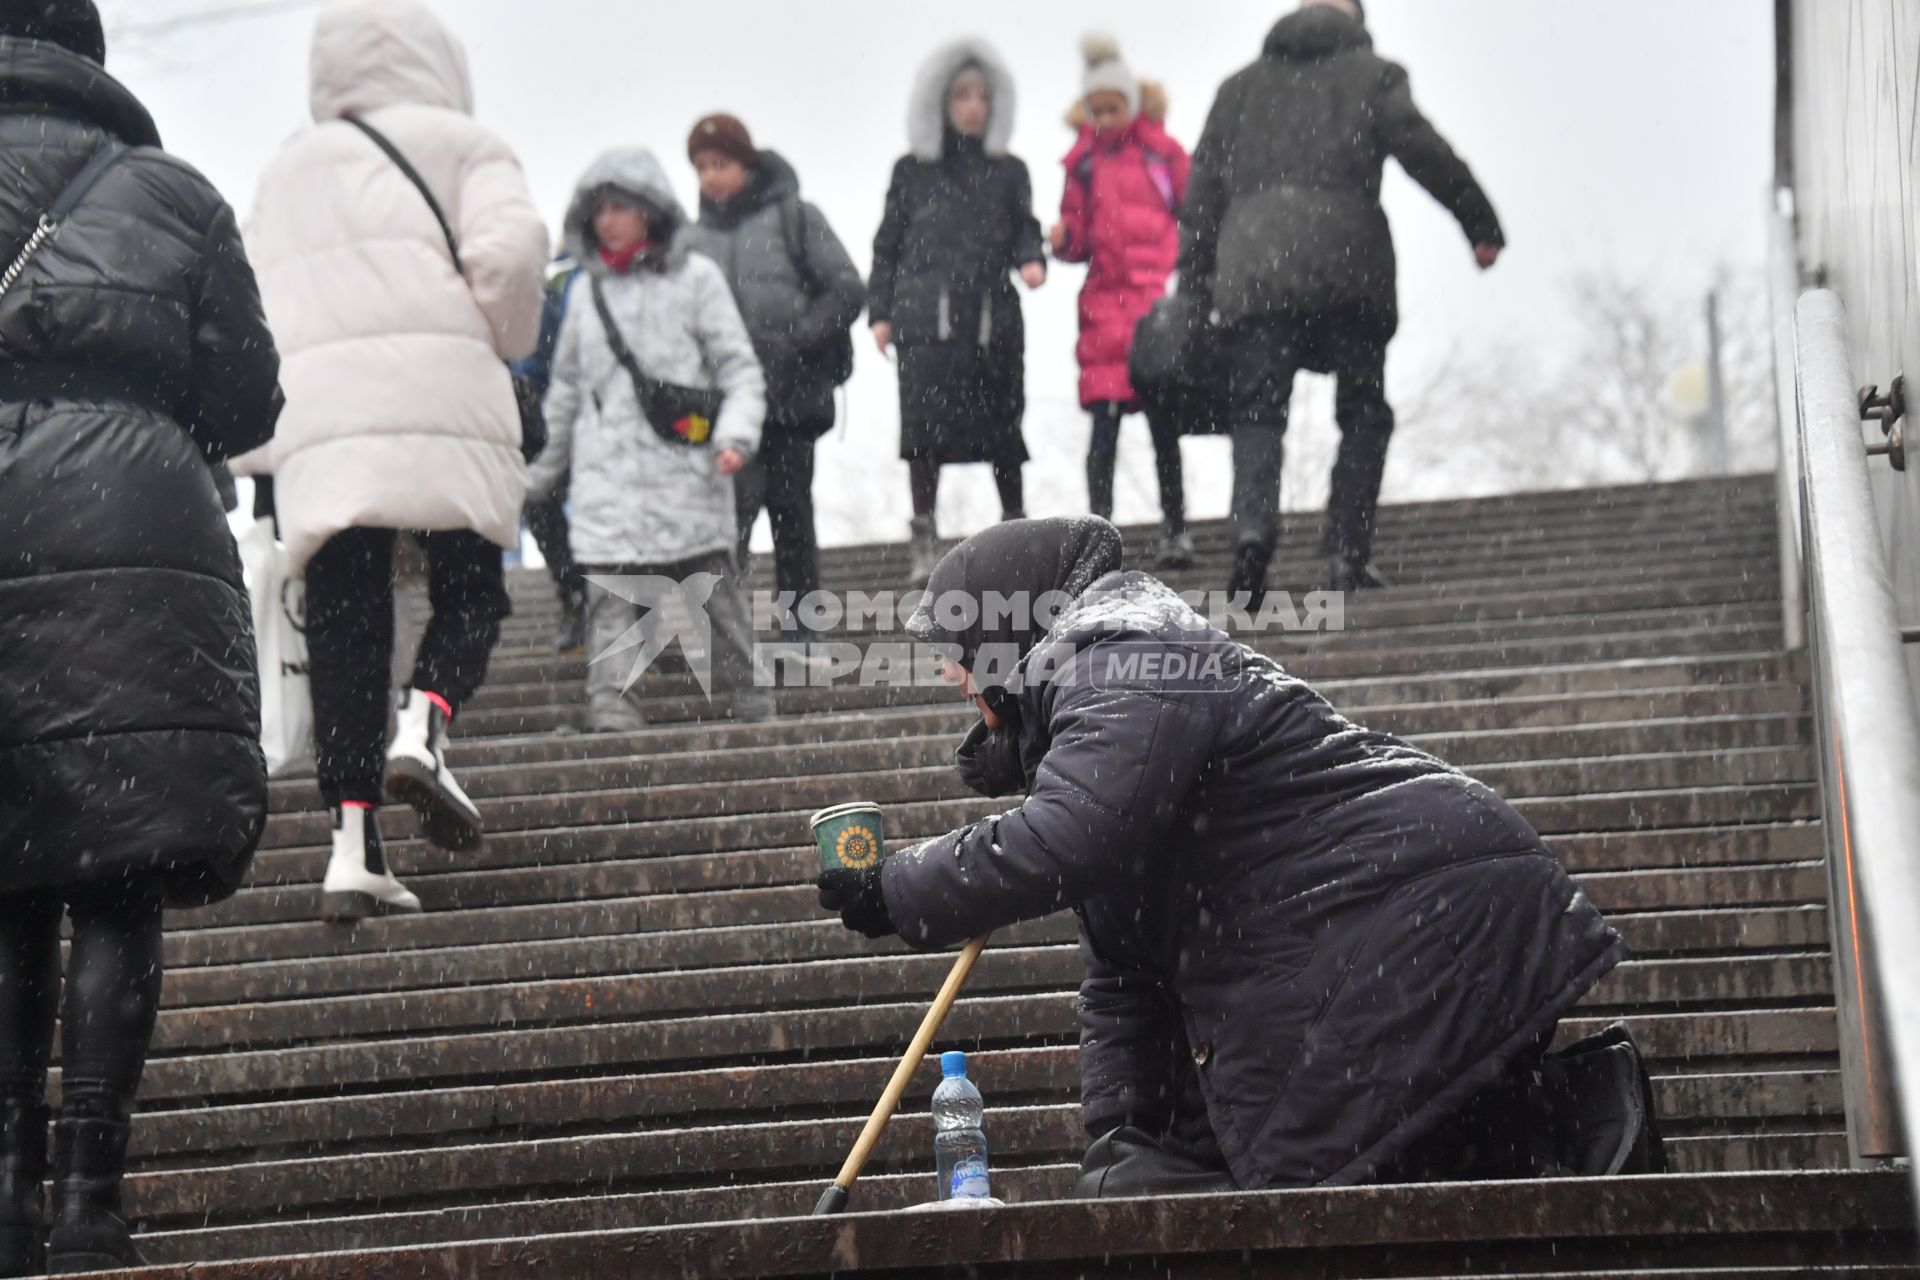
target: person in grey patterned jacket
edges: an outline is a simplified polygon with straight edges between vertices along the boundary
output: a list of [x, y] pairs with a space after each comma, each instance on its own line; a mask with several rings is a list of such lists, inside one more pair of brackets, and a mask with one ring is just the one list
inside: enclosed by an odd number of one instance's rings
[[[565, 222], [566, 247], [589, 275], [570, 295], [544, 404], [551, 440], [530, 470], [531, 493], [548, 493], [571, 469], [571, 550], [588, 575], [644, 575], [713, 585], [705, 605], [712, 624], [712, 684], [730, 696], [735, 718], [761, 720], [773, 714], [771, 694], [754, 682], [751, 627], [733, 553], [736, 538], [733, 478], [758, 450], [766, 404], [763, 371], [721, 269], [682, 244], [686, 217], [657, 158], [642, 148], [612, 150], [592, 163], [578, 185]], [[706, 440], [672, 440], [646, 417], [636, 385], [609, 339], [597, 299], [603, 302], [634, 360], [647, 377], [680, 387], [717, 389], [723, 396]], [[645, 721], [624, 687], [632, 662], [590, 662], [587, 686], [591, 727], [598, 732], [629, 731]], [[637, 621], [648, 627], [658, 612], [595, 583], [588, 604], [590, 654], [608, 654]]]

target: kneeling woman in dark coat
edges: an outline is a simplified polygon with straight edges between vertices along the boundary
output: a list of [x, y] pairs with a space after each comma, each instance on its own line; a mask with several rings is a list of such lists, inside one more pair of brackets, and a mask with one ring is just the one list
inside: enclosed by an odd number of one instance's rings
[[233, 213], [201, 175], [164, 153], [149, 113], [103, 69], [102, 25], [89, 0], [18, 0], [0, 7], [0, 271], [66, 191], [80, 200], [0, 293], [0, 1277], [44, 1273], [42, 1183], [47, 1164], [46, 1080], [61, 990], [60, 932], [63, 913], [74, 923], [61, 1024], [63, 1078], [54, 1141], [51, 1270], [58, 1275], [138, 1262], [118, 1207], [132, 1110], [160, 1000], [163, 906], [203, 904], [232, 894], [243, 879], [264, 824], [267, 795], [250, 619], [237, 553], [207, 464], [270, 439], [279, 404], [277, 359]]
[[[983, 794], [1028, 793], [1020, 807], [898, 854], [866, 872], [831, 872], [821, 880], [822, 903], [859, 931], [935, 948], [1068, 907], [1078, 912], [1086, 974], [1078, 1001], [1085, 1126], [1094, 1137], [1080, 1191], [1089, 1195], [1649, 1169], [1660, 1166], [1643, 1066], [1621, 1029], [1565, 1054], [1544, 1053], [1559, 1020], [1625, 953], [1622, 942], [1521, 817], [1487, 787], [1396, 738], [1356, 726], [1279, 665], [1214, 629], [1157, 578], [1120, 569], [1121, 538], [1104, 520], [1017, 521], [975, 536], [941, 561], [911, 630], [957, 654], [958, 678], [984, 714], [958, 755], [962, 775]], [[995, 601], [1070, 601], [1048, 631]]]

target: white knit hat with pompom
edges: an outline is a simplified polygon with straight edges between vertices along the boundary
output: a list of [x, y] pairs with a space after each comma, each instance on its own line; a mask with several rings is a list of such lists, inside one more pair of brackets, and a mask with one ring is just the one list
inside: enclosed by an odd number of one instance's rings
[[1102, 91], [1116, 92], [1126, 98], [1130, 114], [1138, 115], [1141, 103], [1141, 91], [1137, 79], [1121, 58], [1119, 44], [1116, 38], [1104, 32], [1090, 32], [1081, 40], [1081, 51], [1087, 68], [1083, 80], [1083, 99]]

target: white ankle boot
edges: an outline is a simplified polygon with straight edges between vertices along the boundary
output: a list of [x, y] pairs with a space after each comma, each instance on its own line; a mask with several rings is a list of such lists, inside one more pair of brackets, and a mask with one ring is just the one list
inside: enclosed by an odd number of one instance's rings
[[391, 874], [386, 864], [382, 841], [371, 809], [348, 805], [332, 812], [333, 823], [331, 856], [323, 886], [321, 918], [333, 922], [349, 922], [383, 915], [419, 913], [422, 907], [417, 897]]
[[409, 805], [416, 811], [422, 835], [438, 847], [455, 852], [467, 852], [479, 847], [484, 835], [481, 814], [455, 781], [444, 761], [443, 750], [449, 721], [442, 709], [417, 690], [407, 689], [402, 694], [395, 738], [388, 754], [384, 788], [388, 799]]

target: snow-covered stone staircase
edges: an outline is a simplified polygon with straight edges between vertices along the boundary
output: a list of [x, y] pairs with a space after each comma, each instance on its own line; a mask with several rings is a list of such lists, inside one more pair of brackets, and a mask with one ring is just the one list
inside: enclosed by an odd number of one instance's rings
[[[274, 811], [250, 888], [228, 903], [171, 922], [165, 1003], [146, 1080], [127, 1202], [149, 1256], [199, 1277], [1101, 1276], [1688, 1274], [1917, 1273], [1912, 1206], [1901, 1174], [1841, 1171], [1846, 1164], [1804, 659], [1781, 652], [1771, 480], [1760, 477], [1392, 507], [1383, 512], [1380, 564], [1399, 586], [1351, 600], [1345, 632], [1258, 640], [1357, 720], [1410, 737], [1494, 785], [1540, 828], [1637, 953], [1590, 995], [1569, 1035], [1624, 1016], [1650, 1054], [1676, 1174], [1658, 1179], [1352, 1189], [1101, 1204], [1063, 1203], [1081, 1144], [1071, 1001], [1078, 967], [1070, 916], [996, 936], [936, 1047], [967, 1047], [988, 1100], [996, 1193], [1016, 1204], [984, 1214], [896, 1214], [932, 1196], [928, 1065], [840, 1219], [804, 1218], [843, 1156], [949, 962], [854, 938], [815, 907], [807, 814], [847, 798], [881, 801], [896, 844], [995, 808], [965, 792], [946, 762], [970, 715], [948, 690], [829, 688], [782, 691], [780, 721], [758, 726], [694, 722], [707, 706], [685, 675], [649, 679], [650, 730], [624, 737], [555, 733], [577, 721], [583, 660], [552, 657], [553, 596], [540, 574], [515, 575], [517, 607], [487, 686], [463, 715], [452, 759], [489, 823], [484, 849], [456, 856], [414, 842], [408, 814], [383, 813], [395, 863], [429, 914], [346, 929], [314, 922], [327, 825], [310, 782], [275, 783]], [[828, 552], [828, 588], [892, 588], [905, 574], [903, 548]], [[1299, 520], [1286, 540], [1278, 584], [1312, 583], [1315, 522]], [[1225, 530], [1209, 526], [1183, 588], [1217, 588], [1227, 575]]]

